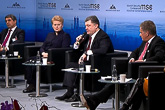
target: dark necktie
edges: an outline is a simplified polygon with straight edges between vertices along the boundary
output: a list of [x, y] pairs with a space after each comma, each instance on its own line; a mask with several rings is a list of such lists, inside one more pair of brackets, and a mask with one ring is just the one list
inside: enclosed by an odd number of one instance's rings
[[148, 44], [150, 43], [146, 42], [144, 49], [140, 56], [138, 60], [143, 60], [143, 58], [145, 54], [148, 47]]
[[8, 32], [7, 36], [4, 41], [2, 45], [4, 47], [5, 47], [10, 35], [11, 30], [12, 32], [11, 28]]
[[87, 52], [90, 48], [91, 40], [92, 37], [90, 35], [88, 45], [86, 49]]

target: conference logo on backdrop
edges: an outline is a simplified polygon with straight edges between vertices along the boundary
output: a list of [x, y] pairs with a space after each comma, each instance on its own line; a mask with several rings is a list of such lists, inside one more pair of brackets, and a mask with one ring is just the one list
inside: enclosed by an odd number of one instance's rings
[[100, 11], [100, 4], [79, 4], [79, 10], [88, 11]]
[[132, 5], [127, 5], [127, 9], [128, 7], [127, 12], [152, 12], [152, 8], [153, 10], [152, 5], [153, 4], [144, 4], [138, 5], [134, 5], [130, 4]]
[[63, 10], [73, 10], [73, 7], [72, 9], [68, 3], [62, 8], [60, 9]]
[[120, 10], [116, 8], [116, 6], [112, 4], [109, 8], [110, 9], [105, 10], [107, 11], [120, 12]]
[[25, 9], [25, 7], [20, 5], [18, 2], [13, 3], [11, 6], [7, 6], [7, 8], [14, 8], [21, 9]]
[[41, 9], [56, 9], [56, 3], [52, 3], [48, 2], [49, 3], [38, 2], [38, 8]]

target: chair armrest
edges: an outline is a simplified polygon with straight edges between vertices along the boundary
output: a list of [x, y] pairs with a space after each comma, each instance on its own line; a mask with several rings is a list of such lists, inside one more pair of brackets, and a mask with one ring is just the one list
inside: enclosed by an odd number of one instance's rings
[[164, 66], [162, 65], [142, 65], [144, 66], [139, 66], [139, 76], [137, 77], [142, 78], [146, 78], [147, 77], [149, 72], [152, 72], [157, 71], [162, 72], [164, 68]]
[[79, 59], [83, 52], [84, 51], [78, 51], [74, 49], [70, 50], [65, 52], [65, 60], [67, 65], [69, 62], [78, 62]]
[[144, 62], [134, 62], [128, 63], [128, 77], [133, 77], [131, 78], [137, 79], [139, 75], [138, 76], [139, 70], [139, 66], [146, 65], [162, 65], [165, 63], [160, 63], [156, 61], [148, 61]]
[[13, 54], [14, 51], [18, 51], [20, 56], [23, 57], [24, 57], [24, 47], [27, 46], [31, 45], [35, 45], [35, 43], [33, 42], [26, 42], [24, 43], [19, 43], [11, 44], [9, 47], [9, 53]]
[[127, 75], [128, 69], [128, 57], [113, 57], [111, 61], [111, 69], [115, 63], [118, 75], [121, 74], [126, 73]]
[[26, 62], [30, 57], [35, 56], [37, 55], [37, 51], [40, 51], [38, 50], [42, 47], [41, 46], [37, 46], [36, 45], [32, 46], [25, 46], [24, 49], [24, 57]]
[[111, 53], [108, 53], [104, 55], [100, 55], [96, 54], [90, 56], [91, 64], [91, 65], [93, 69], [96, 68], [100, 69], [101, 75], [104, 76], [111, 75], [111, 70], [112, 72], [111, 67], [112, 69], [111, 64], [111, 59], [114, 57], [126, 57], [129, 55], [125, 52], [115, 52]]
[[[52, 61], [56, 62], [56, 60], [62, 60], [64, 61], [65, 59], [65, 52], [73, 49], [71, 48], [67, 47], [69, 48], [54, 48], [48, 49], [48, 61]], [[61, 57], [63, 59], [59, 59]], [[57, 59], [57, 58], [58, 58], [58, 59]]]
[[91, 64], [91, 68], [94, 69], [96, 68], [100, 70], [100, 75], [102, 76], [106, 76], [111, 74], [111, 70], [109, 66], [111, 65], [111, 55], [109, 54], [103, 55], [93, 54], [95, 55], [91, 55], [90, 58]]

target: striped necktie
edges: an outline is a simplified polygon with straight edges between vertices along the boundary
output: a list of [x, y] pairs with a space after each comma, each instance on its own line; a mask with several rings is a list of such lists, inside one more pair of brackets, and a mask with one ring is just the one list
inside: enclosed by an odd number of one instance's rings
[[143, 58], [145, 54], [148, 47], [148, 44], [150, 43], [146, 42], [144, 49], [140, 56], [138, 60], [143, 60]]
[[11, 28], [8, 32], [7, 36], [4, 41], [2, 45], [4, 47], [5, 47], [8, 40], [11, 32], [12, 31]]

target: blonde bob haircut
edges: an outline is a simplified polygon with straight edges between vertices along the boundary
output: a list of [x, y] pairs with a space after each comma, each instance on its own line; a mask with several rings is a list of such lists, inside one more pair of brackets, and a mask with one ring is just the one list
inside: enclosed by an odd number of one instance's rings
[[53, 17], [51, 21], [52, 25], [53, 23], [53, 21], [58, 21], [62, 23], [63, 25], [64, 19], [60, 16], [57, 15]]

